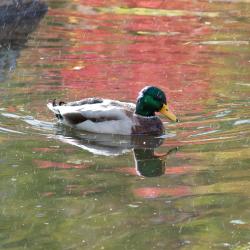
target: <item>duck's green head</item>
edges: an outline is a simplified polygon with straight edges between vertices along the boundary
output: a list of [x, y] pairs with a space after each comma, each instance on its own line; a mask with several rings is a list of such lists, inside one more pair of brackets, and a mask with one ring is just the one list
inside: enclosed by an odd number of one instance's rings
[[148, 117], [151, 116], [155, 116], [155, 112], [159, 112], [163, 114], [169, 119], [173, 121], [178, 122], [178, 120], [176, 117], [170, 110], [167, 103], [167, 99], [165, 94], [162, 90], [158, 88], [153, 86], [149, 86], [142, 89], [138, 97], [136, 105], [136, 114]]

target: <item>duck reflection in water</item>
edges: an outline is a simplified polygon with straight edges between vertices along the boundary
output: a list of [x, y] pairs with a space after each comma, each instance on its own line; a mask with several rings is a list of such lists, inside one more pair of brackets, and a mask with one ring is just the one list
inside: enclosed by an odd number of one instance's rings
[[165, 170], [166, 162], [165, 160], [168, 155], [177, 151], [179, 149], [176, 147], [171, 149], [166, 153], [162, 154], [158, 154], [156, 153], [154, 148], [148, 148], [142, 149], [144, 148], [138, 148], [133, 150], [134, 154], [135, 163], [136, 169], [137, 174], [146, 177], [156, 177], [165, 174]]
[[66, 143], [79, 147], [87, 151], [96, 155], [111, 156], [116, 156], [124, 154], [132, 151], [134, 156], [136, 172], [138, 175], [146, 177], [154, 177], [163, 175], [165, 172], [166, 159], [168, 155], [177, 151], [178, 149], [177, 147], [173, 147], [164, 153], [158, 153], [154, 151], [161, 146], [164, 141], [166, 136], [162, 137], [142, 136], [139, 135], [135, 136], [108, 135], [104, 134], [83, 134], [77, 131], [73, 131], [68, 129], [62, 128], [63, 130], [59, 131], [54, 137], [59, 140]]

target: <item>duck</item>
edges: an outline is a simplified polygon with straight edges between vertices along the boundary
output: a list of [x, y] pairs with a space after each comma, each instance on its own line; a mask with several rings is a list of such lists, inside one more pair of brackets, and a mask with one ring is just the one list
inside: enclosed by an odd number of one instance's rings
[[81, 130], [92, 133], [112, 134], [123, 135], [149, 135], [158, 136], [165, 133], [165, 128], [162, 121], [156, 114], [157, 112], [163, 115], [173, 122], [177, 122], [179, 121], [174, 113], [170, 110], [165, 93], [160, 88], [153, 86], [146, 86], [139, 93], [136, 103], [124, 102], [116, 100], [106, 99], [94, 97], [66, 103], [62, 101], [58, 103], [54, 100], [48, 103], [47, 106], [54, 114], [60, 123], [74, 129]]

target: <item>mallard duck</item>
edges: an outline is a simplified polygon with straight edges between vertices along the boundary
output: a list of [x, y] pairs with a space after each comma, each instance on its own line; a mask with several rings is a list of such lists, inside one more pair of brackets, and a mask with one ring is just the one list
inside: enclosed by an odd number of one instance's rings
[[171, 112], [168, 106], [166, 96], [162, 90], [153, 86], [149, 86], [142, 89], [139, 94], [136, 104], [107, 99], [95, 98], [88, 98], [78, 101], [66, 103], [62, 102], [56, 103], [56, 101], [47, 104], [48, 108], [53, 112], [60, 122], [70, 127], [95, 133], [115, 134], [128, 135], [136, 134], [159, 135], [164, 134], [165, 129], [162, 122], [159, 117], [155, 115], [155, 112], [160, 112], [172, 121], [179, 122], [175, 115]]

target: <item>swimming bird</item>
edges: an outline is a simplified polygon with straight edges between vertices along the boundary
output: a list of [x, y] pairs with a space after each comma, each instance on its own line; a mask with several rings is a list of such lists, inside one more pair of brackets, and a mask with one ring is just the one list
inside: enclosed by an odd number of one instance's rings
[[174, 114], [169, 109], [165, 93], [157, 87], [151, 86], [147, 86], [140, 91], [136, 104], [114, 100], [98, 98], [88, 98], [73, 102], [66, 103], [62, 102], [56, 103], [55, 100], [47, 104], [48, 108], [53, 112], [58, 119], [60, 123], [77, 129], [95, 133], [130, 135], [136, 134], [155, 135], [159, 135], [164, 134], [165, 130], [164, 126], [159, 117], [155, 115], [156, 111], [164, 115], [172, 121], [178, 122], [178, 120]]

